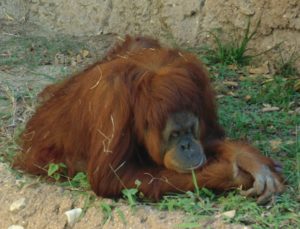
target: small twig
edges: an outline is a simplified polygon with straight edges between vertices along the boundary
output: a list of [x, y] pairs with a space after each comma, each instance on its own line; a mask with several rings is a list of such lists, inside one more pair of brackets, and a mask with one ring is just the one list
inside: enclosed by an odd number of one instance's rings
[[181, 56], [186, 62], [187, 60], [187, 58], [180, 52], [178, 52], [179, 56]]
[[128, 59], [128, 57], [127, 56], [117, 55], [116, 56], [121, 58], [124, 59]]
[[125, 163], [124, 161], [120, 166], [119, 165], [117, 169], [113, 169], [112, 165], [110, 163], [109, 166], [110, 168], [116, 177], [119, 181], [121, 185], [122, 185], [124, 189], [127, 189], [126, 185], [124, 183], [121, 179], [119, 175], [117, 174], [117, 170], [121, 168], [119, 167], [122, 167]]
[[126, 40], [119, 36], [116, 38], [120, 40], [123, 42]]
[[20, 36], [15, 34], [4, 32], [1, 34], [6, 35], [17, 37], [21, 37]]
[[167, 177], [158, 178], [153, 176], [153, 175], [149, 173], [145, 173], [143, 174], [147, 175], [151, 177], [151, 180], [147, 183], [150, 184], [156, 180], [163, 182], [164, 182], [174, 188], [178, 191], [185, 193], [185, 191], [177, 187], [170, 182]]
[[98, 65], [96, 66], [99, 72], [100, 72], [100, 76], [98, 80], [95, 85], [94, 85], [89, 89], [91, 90], [97, 87], [102, 79], [103, 73], [101, 67]]
[[[33, 138], [35, 134], [35, 133], [34, 129], [33, 131], [26, 133], [23, 134], [24, 138], [25, 136], [27, 141], [31, 141]], [[26, 138], [29, 136], [31, 138]]]
[[112, 150], [109, 149], [113, 138], [114, 138], [115, 126], [113, 117], [111, 114], [110, 119], [111, 117], [112, 127], [112, 133], [110, 137], [109, 137], [99, 129], [97, 129], [97, 133], [98, 132], [105, 138], [102, 143], [103, 143], [103, 149], [104, 147], [103, 151], [107, 153], [112, 153]]
[[116, 173], [121, 167], [123, 167], [125, 165], [126, 161], [125, 161], [119, 165], [115, 170]]

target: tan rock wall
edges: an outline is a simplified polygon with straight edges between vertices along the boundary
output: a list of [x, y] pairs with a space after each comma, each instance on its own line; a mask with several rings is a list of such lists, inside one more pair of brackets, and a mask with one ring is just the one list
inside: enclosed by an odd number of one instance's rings
[[242, 35], [243, 31], [247, 24], [247, 17], [251, 17], [251, 21], [254, 26], [260, 18], [261, 22], [256, 39], [251, 44], [257, 50], [265, 50], [280, 42], [284, 42], [282, 47], [287, 54], [292, 50], [300, 51], [300, 0], [181, 0], [68, 0], [0, 0], [0, 19], [18, 22], [28, 22], [37, 24], [44, 30], [59, 34], [66, 34], [78, 36], [90, 36], [104, 34], [144, 34], [167, 40], [179, 44], [200, 45], [210, 40], [207, 31], [216, 28], [222, 28], [231, 35], [237, 36]]

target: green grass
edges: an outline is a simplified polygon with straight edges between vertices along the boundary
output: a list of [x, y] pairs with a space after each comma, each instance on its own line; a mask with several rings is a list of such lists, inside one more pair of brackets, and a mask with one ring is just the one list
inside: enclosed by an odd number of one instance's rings
[[294, 51], [289, 56], [285, 57], [283, 55], [281, 49], [280, 52], [279, 59], [277, 62], [277, 66], [276, 70], [277, 74], [281, 75], [285, 77], [294, 76], [298, 74], [299, 74], [296, 67], [295, 68], [295, 64], [300, 58], [300, 54]]
[[214, 64], [220, 63], [223, 65], [227, 65], [232, 64], [241, 65], [241, 66], [249, 64], [252, 59], [253, 59], [254, 55], [248, 54], [249, 48], [249, 43], [253, 38], [257, 32], [257, 30], [260, 24], [259, 20], [255, 27], [256, 28], [251, 28], [250, 19], [248, 21], [242, 37], [238, 38], [230, 36], [230, 38], [226, 43], [223, 38], [224, 34], [222, 30], [209, 31], [209, 33], [212, 37], [214, 42], [214, 46], [209, 46], [204, 49], [206, 53], [205, 54], [205, 59], [207, 63]]
[[65, 58], [64, 64], [70, 64], [70, 57], [76, 56], [81, 50], [87, 48], [84, 44], [73, 39], [69, 37], [51, 38], [32, 36], [17, 36], [1, 42], [0, 49], [1, 58], [0, 59], [0, 66], [9, 66], [24, 65], [28, 67], [35, 67], [41, 65], [49, 65], [55, 63], [55, 56], [58, 54], [61, 58]]
[[[296, 136], [296, 127], [300, 125], [300, 116], [292, 113], [296, 106], [290, 103], [300, 101], [300, 94], [292, 90], [289, 86], [288, 80], [281, 76], [276, 76], [275, 79], [262, 86], [260, 81], [248, 81], [242, 82], [237, 90], [238, 98], [229, 96], [222, 97], [219, 101], [221, 122], [227, 131], [229, 137], [236, 139], [242, 138], [247, 139], [258, 147], [264, 154], [269, 156], [282, 162], [284, 167], [284, 174], [289, 185], [285, 193], [280, 196], [276, 204], [270, 208], [258, 206], [249, 199], [244, 199], [240, 196], [231, 194], [218, 200], [225, 210], [237, 209], [237, 215], [231, 222], [236, 222], [247, 223], [247, 219], [250, 219], [250, 223], [255, 228], [291, 228], [300, 223], [299, 218], [300, 207], [299, 200], [299, 181], [300, 183], [299, 174], [299, 154], [300, 150], [299, 145], [299, 137]], [[279, 107], [280, 111], [270, 112], [262, 112], [263, 104], [268, 104]], [[275, 139], [280, 139], [282, 143], [277, 151], [273, 152], [269, 142]], [[245, 102], [242, 98], [246, 95], [251, 95], [250, 101]]]
[[[257, 205], [254, 199], [242, 197], [237, 191], [217, 195], [206, 189], [199, 189], [195, 182], [195, 192], [188, 192], [184, 194], [166, 195], [159, 203], [141, 202], [137, 187], [123, 192], [125, 198], [130, 206], [145, 205], [150, 205], [164, 211], [180, 210], [188, 213], [185, 222], [178, 227], [183, 228], [199, 228], [199, 220], [227, 211], [236, 210], [235, 217], [223, 219], [231, 223], [238, 223], [249, 225], [254, 228], [296, 228], [300, 223], [300, 141], [299, 136], [300, 116], [294, 112], [299, 106], [300, 94], [294, 90], [294, 81], [290, 74], [297, 74], [294, 70], [294, 61], [286, 61], [288, 65], [278, 65], [284, 70], [277, 72], [276, 76], [266, 77], [262, 76], [250, 77], [245, 69], [241, 68], [232, 71], [227, 65], [232, 63], [244, 65], [250, 59], [245, 56], [246, 47], [253, 34], [246, 31], [243, 41], [239, 42], [237, 47], [228, 46], [233, 52], [226, 52], [227, 45], [218, 40], [218, 52], [209, 54], [220, 60], [215, 62], [211, 61], [210, 69], [212, 78], [216, 86], [219, 95], [224, 95], [218, 99], [220, 121], [231, 139], [247, 139], [260, 149], [262, 153], [282, 162], [284, 168], [283, 172], [288, 181], [287, 190], [282, 195], [278, 196], [275, 204], [264, 206]], [[0, 162], [10, 162], [13, 156], [19, 149], [16, 142], [17, 137], [26, 120], [34, 110], [36, 103], [35, 99], [38, 91], [24, 87], [17, 89], [10, 85], [1, 84], [0, 90]], [[73, 44], [73, 40], [64, 41], [59, 39], [51, 44], [43, 38], [31, 38], [25, 37], [7, 41], [6, 45], [1, 47], [0, 52], [10, 50], [11, 55], [1, 60], [0, 66], [4, 64], [8, 66], [23, 65], [36, 66], [52, 63], [56, 52], [66, 52], [70, 49], [77, 53], [77, 48]], [[57, 184], [85, 194], [89, 188], [85, 173], [79, 173], [73, 178]], [[108, 204], [104, 202], [98, 205], [103, 213], [104, 221], [110, 220], [112, 215], [114, 209], [126, 225], [126, 219], [116, 203]], [[62, 165], [51, 165], [48, 171], [50, 176], [57, 180], [67, 175], [59, 172], [64, 169]], [[266, 104], [279, 109], [270, 113], [262, 111]], [[277, 149], [273, 149], [271, 144], [273, 140], [281, 140]], [[235, 87], [225, 86], [224, 81], [233, 81], [238, 85]], [[85, 206], [89, 207], [93, 199], [88, 194]], [[42, 77], [43, 73], [37, 72], [36, 77]], [[29, 51], [33, 45], [35, 54]], [[45, 57], [43, 53], [48, 53]]]

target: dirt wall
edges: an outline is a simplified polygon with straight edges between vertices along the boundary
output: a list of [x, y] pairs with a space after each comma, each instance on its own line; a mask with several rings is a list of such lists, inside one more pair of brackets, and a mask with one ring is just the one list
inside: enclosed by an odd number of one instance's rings
[[92, 36], [104, 34], [144, 34], [167, 40], [177, 44], [200, 45], [210, 40], [207, 31], [217, 28], [221, 28], [232, 35], [241, 36], [247, 24], [247, 18], [251, 16], [251, 22], [254, 26], [260, 18], [261, 23], [254, 41], [250, 45], [258, 51], [268, 49], [281, 42], [286, 56], [293, 51], [300, 52], [300, 0], [188, 0], [108, 0], [0, 0], [0, 22], [31, 23], [37, 24], [43, 30], [50, 31], [54, 34], [65, 34], [79, 36]]

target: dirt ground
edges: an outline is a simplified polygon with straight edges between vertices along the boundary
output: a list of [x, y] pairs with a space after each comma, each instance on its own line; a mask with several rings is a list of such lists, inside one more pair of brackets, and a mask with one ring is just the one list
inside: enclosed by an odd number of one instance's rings
[[[42, 182], [37, 178], [26, 176], [17, 180], [15, 174], [11, 170], [7, 164], [0, 163], [0, 229], [13, 228], [18, 229], [22, 228], [35, 229], [43, 228], [46, 229], [59, 229], [72, 228], [77, 229], [86, 228], [90, 229], [99, 228], [133, 228], [137, 229], [144, 228], [162, 229], [183, 228], [178, 226], [188, 220], [190, 216], [178, 211], [160, 211], [154, 207], [143, 205], [132, 208], [126, 204], [123, 200], [119, 200], [110, 216], [105, 215], [99, 206], [102, 203], [112, 204], [112, 200], [99, 198], [86, 206], [87, 202], [83, 195], [72, 194], [71, 191], [52, 184]], [[199, 222], [199, 228], [206, 228], [239, 229], [248, 227], [237, 225], [227, 225], [220, 219], [213, 216]], [[68, 225], [67, 218], [64, 212], [76, 208], [82, 208], [85, 212], [73, 226]], [[22, 204], [13, 209], [12, 204], [21, 200]], [[9, 227], [13, 225], [18, 225], [22, 227]]]
[[[30, 229], [49, 228], [53, 229], [76, 228], [153, 228], [157, 229], [178, 228], [180, 224], [188, 222], [190, 216], [185, 213], [177, 211], [161, 211], [157, 208], [149, 205], [141, 204], [133, 209], [123, 200], [115, 200], [97, 198], [91, 193], [77, 193], [61, 187], [52, 183], [46, 183], [42, 181], [37, 177], [32, 177], [28, 175], [21, 176], [10, 168], [9, 164], [4, 159], [0, 164], [0, 228], [19, 229], [23, 228]], [[18, 93], [22, 92], [24, 88], [29, 89], [34, 91], [33, 96], [47, 84], [59, 78], [68, 71], [75, 71], [78, 66], [70, 66], [54, 65], [50, 64], [34, 66], [29, 68], [21, 64], [15, 66], [11, 65], [0, 65], [0, 79], [1, 87], [8, 88], [10, 92], [15, 92], [14, 97]], [[26, 27], [18, 25], [1, 25], [3, 30], [0, 33], [0, 43], [6, 41], [12, 37], [17, 36], [22, 40], [22, 36], [32, 35], [36, 35], [37, 31], [35, 27]], [[244, 226], [236, 225], [227, 225], [219, 218], [215, 216], [210, 216], [199, 222], [199, 228], [245, 228]], [[108, 37], [104, 37], [94, 41], [89, 38], [90, 46], [95, 48], [95, 56], [101, 56], [113, 41]], [[74, 225], [69, 225], [65, 213], [66, 211], [80, 207], [83, 211], [78, 221]], [[3, 100], [0, 104], [1, 115], [11, 111], [11, 105]], [[106, 214], [100, 206], [114, 206], [110, 209], [106, 209]], [[23, 121], [16, 119], [17, 123], [13, 123], [12, 127], [14, 128]], [[1, 127], [1, 131], [8, 128], [9, 124]], [[39, 31], [39, 35], [47, 35]], [[87, 63], [81, 63], [80, 68]], [[5, 154], [0, 151], [0, 156]], [[2, 145], [1, 150], [5, 149], [0, 141]], [[13, 44], [17, 47], [20, 44]]]
[[[72, 195], [70, 191], [54, 185], [42, 183], [37, 179], [31, 179], [27, 177], [20, 179], [16, 179], [14, 175], [10, 171], [7, 165], [2, 163], [0, 166], [0, 204], [0, 228], [7, 228], [11, 225], [19, 225], [25, 228], [46, 228], [53, 229], [68, 228], [67, 223], [67, 218], [64, 212], [68, 210], [80, 207], [83, 208], [85, 203], [83, 196]], [[161, 212], [148, 206], [139, 207], [133, 210], [124, 203], [120, 203], [118, 209], [124, 214], [126, 221], [122, 221], [117, 212], [113, 211], [110, 219], [107, 223], [103, 225], [105, 219], [100, 207], [100, 201], [105, 202], [109, 204], [110, 200], [97, 200], [91, 207], [90, 205], [82, 218], [75, 224], [73, 228], [175, 228], [177, 224], [181, 223], [184, 218], [184, 214], [177, 212]], [[11, 209], [12, 203], [24, 198], [24, 204], [15, 210]]]

